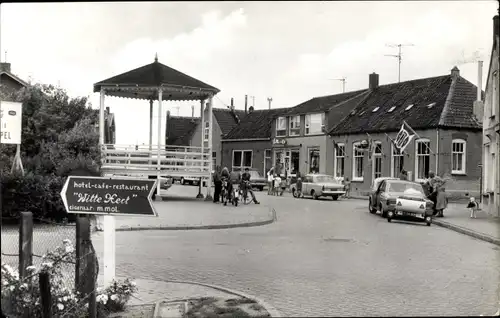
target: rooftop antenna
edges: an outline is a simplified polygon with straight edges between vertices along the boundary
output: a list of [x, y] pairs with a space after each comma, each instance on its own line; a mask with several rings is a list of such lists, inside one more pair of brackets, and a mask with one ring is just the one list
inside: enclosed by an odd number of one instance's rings
[[174, 107], [177, 111], [177, 116], [179, 116], [179, 112], [180, 106], [176, 106]]
[[414, 44], [386, 44], [386, 46], [394, 48], [398, 47], [398, 53], [397, 55], [393, 55], [387, 54], [384, 56], [394, 57], [398, 59], [398, 82], [400, 82], [401, 66], [402, 57], [402, 53], [401, 50], [403, 46], [414, 46]]
[[345, 93], [345, 85], [346, 79], [347, 78], [343, 77], [339, 79], [331, 79], [329, 80], [341, 81], [342, 83], [343, 93]]
[[4, 53], [4, 62], [7, 63], [7, 51], [8, 53], [7, 49]]
[[267, 98], [269, 106], [269, 111], [271, 108], [271, 102], [274, 100], [270, 97]]

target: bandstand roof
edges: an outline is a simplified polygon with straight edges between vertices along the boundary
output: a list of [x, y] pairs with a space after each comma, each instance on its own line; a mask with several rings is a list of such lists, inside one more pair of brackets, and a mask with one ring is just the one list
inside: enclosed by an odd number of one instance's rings
[[104, 80], [94, 84], [94, 92], [100, 92], [101, 88], [105, 88], [105, 95], [110, 96], [138, 99], [151, 100], [149, 99], [158, 100], [158, 95], [157, 90], [160, 85], [163, 89], [163, 96], [162, 100], [170, 100], [181, 101], [207, 99], [210, 95], [216, 95], [220, 90], [199, 80], [158, 62], [157, 56], [155, 62], [129, 71]]

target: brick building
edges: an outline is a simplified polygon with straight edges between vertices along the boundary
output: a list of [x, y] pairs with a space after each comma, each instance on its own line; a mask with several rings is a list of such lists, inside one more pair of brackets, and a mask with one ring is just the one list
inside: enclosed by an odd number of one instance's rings
[[222, 140], [221, 146], [222, 158], [222, 166], [231, 169], [243, 169], [247, 167], [255, 169], [265, 174], [272, 167], [272, 157], [271, 152], [272, 144], [271, 140], [272, 128], [274, 117], [285, 113], [289, 109], [283, 108], [279, 108], [268, 110], [254, 110], [250, 107], [248, 113]]
[[[369, 75], [369, 91], [366, 97], [352, 109], [343, 120], [329, 131], [334, 143], [335, 151], [332, 163], [336, 175], [348, 177], [352, 182], [352, 193], [366, 194], [374, 178], [384, 176], [397, 177], [402, 168], [408, 171], [411, 180], [421, 182], [428, 177], [429, 171], [435, 171], [439, 176], [451, 175], [452, 180], [447, 183], [446, 189], [449, 194], [458, 196], [477, 195], [479, 191], [481, 152], [481, 127], [473, 112], [473, 105], [476, 98], [476, 86], [460, 76], [459, 70], [455, 66], [449, 75], [421, 79], [379, 86], [379, 75], [374, 73]], [[404, 121], [417, 133], [402, 154], [394, 147], [393, 142]], [[373, 142], [373, 152], [370, 159], [367, 151], [361, 151], [358, 147], [364, 140]]]
[[[245, 110], [239, 110], [234, 108], [233, 104], [226, 109], [222, 108], [212, 108], [212, 114], [213, 118], [212, 121], [213, 125], [212, 134], [212, 154], [213, 170], [217, 165], [221, 165], [222, 161], [222, 140], [234, 127], [238, 125], [245, 116]], [[208, 136], [209, 132], [208, 123], [208, 109], [205, 107], [204, 114], [205, 123], [198, 123], [191, 137], [191, 145], [201, 147], [202, 132], [204, 134], [203, 139], [206, 147], [208, 144]]]
[[313, 98], [290, 109], [283, 114], [276, 116], [273, 122], [271, 131], [272, 145], [272, 161], [275, 167], [279, 167], [280, 175], [295, 177], [297, 172], [308, 173], [319, 173], [334, 174], [333, 164], [334, 147], [326, 131], [338, 124], [351, 109], [367, 95], [368, 89], [346, 93]]
[[482, 120], [483, 126], [483, 204], [482, 208], [490, 214], [496, 216], [500, 216], [500, 122], [499, 118], [500, 114], [499, 81], [499, 68], [500, 34], [499, 16], [494, 16], [493, 44], [489, 69], [486, 84], [486, 88], [484, 104], [484, 111]]

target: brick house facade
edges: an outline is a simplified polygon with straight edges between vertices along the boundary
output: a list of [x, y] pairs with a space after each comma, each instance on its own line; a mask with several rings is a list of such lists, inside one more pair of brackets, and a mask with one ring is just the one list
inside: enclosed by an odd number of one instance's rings
[[[446, 190], [451, 196], [462, 197], [479, 195], [481, 151], [481, 128], [473, 113], [473, 107], [476, 96], [476, 87], [460, 76], [459, 71], [455, 66], [450, 75], [435, 77], [379, 86], [377, 74], [370, 74], [370, 91], [367, 97], [354, 108], [337, 126], [330, 130], [335, 149], [333, 164], [336, 175], [347, 177], [352, 181], [352, 192], [366, 196], [374, 178], [386, 176], [398, 177], [402, 169], [408, 171], [411, 180], [422, 182], [427, 178], [430, 171], [435, 171], [438, 175], [451, 177], [446, 186]], [[404, 121], [417, 133], [401, 155], [392, 143]], [[371, 159], [366, 152], [354, 147], [363, 141], [371, 141], [374, 145]]]

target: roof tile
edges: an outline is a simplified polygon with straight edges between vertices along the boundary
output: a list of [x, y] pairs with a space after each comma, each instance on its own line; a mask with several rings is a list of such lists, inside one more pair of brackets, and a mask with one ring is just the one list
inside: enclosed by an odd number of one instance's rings
[[189, 146], [191, 138], [200, 120], [199, 118], [193, 117], [171, 116], [167, 117], [166, 138], [166, 144], [170, 145], [183, 146]]
[[218, 108], [213, 108], [213, 113], [216, 120], [221, 130], [223, 135], [228, 134], [245, 116], [245, 110], [236, 110], [231, 111], [230, 109]]
[[237, 140], [238, 139], [244, 139], [271, 138], [271, 129], [274, 117], [284, 114], [290, 109], [288, 108], [277, 108], [269, 110], [254, 110], [253, 112], [249, 113], [242, 119], [240, 123], [236, 126], [226, 135], [225, 139]]

